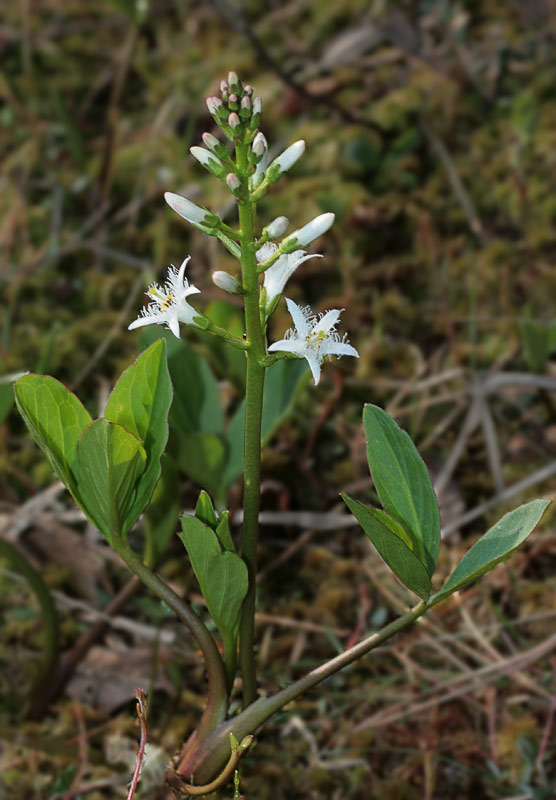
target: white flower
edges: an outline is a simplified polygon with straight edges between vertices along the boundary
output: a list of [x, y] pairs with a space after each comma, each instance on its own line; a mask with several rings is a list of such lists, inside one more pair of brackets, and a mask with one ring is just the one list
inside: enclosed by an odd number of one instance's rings
[[182, 263], [179, 270], [173, 265], [169, 268], [167, 280], [162, 288], [156, 282], [151, 285], [146, 293], [152, 300], [147, 307], [142, 309], [139, 317], [127, 327], [130, 330], [150, 324], [164, 324], [176, 337], [180, 338], [179, 322], [192, 325], [195, 316], [201, 316], [195, 309], [188, 304], [187, 299], [190, 295], [201, 292], [194, 286], [189, 284], [185, 276], [185, 270], [190, 257], [188, 256]]
[[335, 217], [333, 213], [329, 212], [320, 215], [316, 217], [300, 229], [289, 235], [282, 243], [282, 249], [292, 249], [298, 246], [306, 246], [328, 230], [333, 224]]
[[[264, 274], [264, 285], [267, 295], [267, 305], [269, 305], [276, 296], [282, 294], [285, 284], [300, 264], [309, 259], [323, 256], [319, 254], [313, 254], [307, 255], [305, 251], [299, 250], [291, 253], [281, 255], [274, 264], [267, 269]], [[267, 259], [273, 252], [268, 252]], [[267, 245], [263, 245], [260, 252]]]
[[348, 343], [346, 334], [341, 338], [335, 329], [340, 317], [341, 310], [334, 309], [318, 316], [314, 315], [309, 307], [301, 308], [291, 300], [286, 298], [288, 309], [294, 323], [295, 329], [288, 330], [283, 339], [274, 343], [269, 347], [269, 351], [285, 351], [307, 359], [316, 385], [320, 378], [321, 364], [325, 356], [334, 355], [340, 357], [344, 355], [359, 357], [357, 350]]

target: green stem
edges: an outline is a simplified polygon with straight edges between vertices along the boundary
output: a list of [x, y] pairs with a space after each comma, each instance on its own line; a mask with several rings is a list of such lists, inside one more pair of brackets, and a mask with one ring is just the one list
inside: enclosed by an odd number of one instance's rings
[[14, 571], [26, 580], [37, 599], [41, 611], [43, 627], [43, 647], [42, 660], [30, 693], [30, 705], [29, 712], [30, 716], [36, 716], [42, 712], [42, 697], [48, 693], [49, 684], [52, 677], [59, 657], [58, 642], [58, 627], [56, 610], [49, 590], [39, 573], [33, 568], [19, 551], [8, 542], [0, 539], [0, 556], [8, 561]]
[[299, 696], [358, 659], [381, 645], [387, 640], [410, 625], [421, 616], [433, 605], [435, 601], [421, 601], [403, 615], [379, 631], [374, 633], [351, 648], [313, 670], [287, 687], [267, 698], [261, 698], [242, 711], [239, 715], [221, 724], [201, 745], [196, 753], [195, 763], [191, 765], [197, 782], [203, 783], [215, 775], [225, 762], [229, 754], [229, 736], [231, 731], [239, 741], [245, 736], [253, 733], [275, 713]]
[[208, 684], [207, 703], [200, 722], [196, 730], [196, 742], [200, 742], [214, 730], [226, 717], [228, 698], [224, 666], [214, 639], [202, 621], [182, 599], [154, 572], [145, 565], [140, 557], [125, 543], [120, 540], [115, 548], [130, 570], [156, 595], [172, 609], [176, 615], [187, 627], [200, 648], [206, 665]]
[[[259, 285], [256, 260], [253, 246], [254, 238], [253, 224], [254, 206], [248, 201], [238, 200], [240, 231], [242, 284], [245, 292], [245, 327], [249, 348], [247, 352], [245, 411], [244, 478], [242, 556], [248, 568], [249, 589], [243, 604], [240, 626], [240, 660], [243, 684], [243, 707], [245, 708], [255, 701], [257, 696], [255, 659], [254, 655], [257, 545], [260, 492], [261, 429], [265, 367], [262, 362], [266, 355], [266, 344], [260, 319], [259, 300]], [[247, 163], [247, 145], [236, 145], [238, 174], [245, 174]]]
[[231, 693], [237, 670], [237, 633], [234, 635], [225, 637], [224, 642], [224, 666], [227, 679], [228, 691]]

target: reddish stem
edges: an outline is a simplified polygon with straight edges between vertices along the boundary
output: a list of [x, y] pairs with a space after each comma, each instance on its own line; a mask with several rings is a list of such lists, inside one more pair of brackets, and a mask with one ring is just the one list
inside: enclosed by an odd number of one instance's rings
[[147, 738], [146, 702], [146, 698], [144, 690], [140, 689], [135, 689], [135, 696], [137, 700], [137, 713], [141, 728], [141, 733], [139, 749], [137, 756], [136, 764], [128, 795], [127, 800], [132, 800], [136, 789], [143, 760]]

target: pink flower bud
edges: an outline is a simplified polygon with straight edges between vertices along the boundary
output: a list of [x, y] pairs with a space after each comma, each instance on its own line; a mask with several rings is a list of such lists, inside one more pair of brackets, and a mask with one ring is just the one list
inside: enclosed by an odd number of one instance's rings
[[209, 112], [214, 116], [218, 116], [223, 109], [223, 104], [221, 99], [215, 96], [207, 98], [206, 102]]
[[212, 134], [208, 132], [202, 133], [202, 138], [203, 142], [207, 148], [214, 153], [220, 144], [219, 140]]
[[226, 182], [230, 191], [235, 195], [241, 190], [241, 182], [237, 175], [233, 173], [229, 173], [226, 177]]

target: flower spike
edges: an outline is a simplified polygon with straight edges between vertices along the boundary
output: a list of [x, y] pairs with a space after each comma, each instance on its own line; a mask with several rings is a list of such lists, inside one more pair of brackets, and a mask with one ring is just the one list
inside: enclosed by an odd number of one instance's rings
[[127, 327], [130, 330], [151, 324], [164, 324], [176, 337], [180, 338], [179, 321], [188, 324], [194, 324], [194, 319], [203, 316], [187, 303], [187, 298], [193, 294], [200, 293], [199, 289], [189, 283], [185, 277], [185, 270], [190, 257], [189, 255], [182, 263], [179, 270], [173, 265], [169, 268], [167, 279], [162, 288], [156, 283], [151, 284], [146, 294], [153, 300], [146, 307], [142, 309], [138, 318]]
[[295, 328], [287, 331], [283, 339], [272, 344], [267, 350], [272, 351], [282, 351], [291, 353], [307, 360], [316, 385], [320, 380], [321, 365], [324, 357], [334, 355], [340, 357], [345, 354], [359, 358], [357, 350], [349, 344], [346, 333], [341, 339], [335, 329], [342, 311], [337, 309], [330, 310], [318, 317], [314, 315], [309, 307], [302, 308], [290, 299], [286, 298], [288, 309], [294, 323]]

